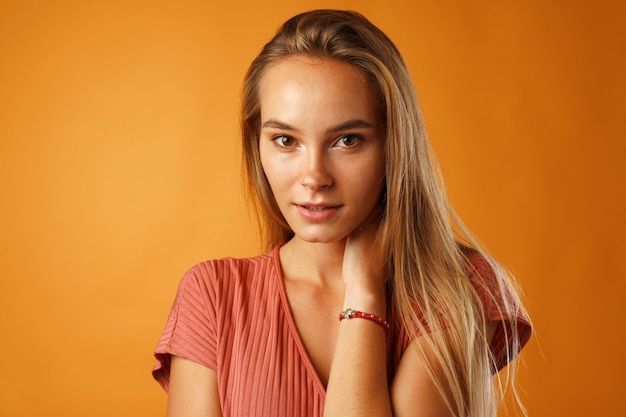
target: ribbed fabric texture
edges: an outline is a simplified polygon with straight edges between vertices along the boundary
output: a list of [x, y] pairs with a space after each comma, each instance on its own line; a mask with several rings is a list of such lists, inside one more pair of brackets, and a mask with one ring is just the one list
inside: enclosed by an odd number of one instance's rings
[[[155, 352], [157, 360], [153, 373], [155, 379], [168, 391], [171, 354], [195, 361], [216, 371], [223, 417], [238, 416], [309, 417], [322, 415], [325, 396], [325, 390], [306, 353], [293, 320], [283, 284], [277, 247], [270, 253], [255, 258], [214, 260], [198, 264], [185, 274], [180, 284], [170, 315]], [[403, 352], [410, 342], [405, 331], [394, 325], [388, 334], [388, 375], [391, 380]], [[484, 281], [480, 287], [494, 281], [493, 272], [482, 259], [470, 259]], [[477, 291], [483, 301], [488, 320], [502, 320], [496, 305]], [[492, 345], [502, 349], [503, 344], [497, 333]], [[523, 330], [526, 320], [522, 317], [515, 317]], [[393, 320], [393, 311], [388, 311], [388, 319]], [[528, 326], [528, 335], [524, 335], [524, 343], [531, 334]]]

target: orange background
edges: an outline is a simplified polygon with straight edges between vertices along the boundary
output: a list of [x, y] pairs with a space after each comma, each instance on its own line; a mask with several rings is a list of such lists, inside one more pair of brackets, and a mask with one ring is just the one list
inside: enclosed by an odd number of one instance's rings
[[520, 378], [530, 416], [624, 416], [624, 300], [626, 293], [624, 246], [626, 204], [624, 195], [626, 87], [624, 6], [621, 1], [363, 1], [230, 1], [226, 2], [86, 1], [5, 1], [0, 1], [0, 330], [0, 416], [110, 416], [165, 415], [166, 396], [151, 379], [152, 351], [166, 318], [179, 278], [190, 265], [207, 258], [254, 255], [260, 250], [255, 227], [244, 207], [240, 189], [237, 114], [240, 83], [249, 62], [282, 21], [299, 11], [322, 7], [358, 9], [384, 29], [403, 51], [416, 82], [431, 138], [441, 161], [452, 202], [471, 229], [498, 258], [519, 276], [536, 324], [536, 336], [525, 351]]

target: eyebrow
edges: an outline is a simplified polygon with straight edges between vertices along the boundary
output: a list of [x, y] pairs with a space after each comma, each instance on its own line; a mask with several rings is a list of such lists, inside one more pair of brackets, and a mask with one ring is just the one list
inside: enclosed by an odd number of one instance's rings
[[[372, 129], [376, 127], [375, 125], [369, 122], [365, 121], [361, 119], [355, 119], [353, 120], [349, 120], [329, 129], [330, 132], [338, 132], [346, 130], [355, 129]], [[262, 128], [274, 128], [292, 131], [296, 132], [299, 130], [294, 127], [288, 124], [275, 119], [269, 119], [262, 124]]]
[[269, 119], [262, 124], [262, 128], [273, 128], [285, 130], [295, 131], [298, 130], [288, 124], [275, 119]]
[[375, 128], [375, 125], [369, 122], [359, 119], [350, 120], [343, 123], [331, 129], [331, 131], [336, 132], [345, 130], [356, 129], [371, 129]]

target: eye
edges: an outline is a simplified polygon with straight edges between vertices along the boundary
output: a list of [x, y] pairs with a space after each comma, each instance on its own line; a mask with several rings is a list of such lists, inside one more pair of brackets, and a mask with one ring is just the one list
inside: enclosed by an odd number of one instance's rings
[[272, 138], [273, 141], [278, 147], [285, 148], [291, 147], [295, 145], [296, 141], [292, 138], [288, 136], [282, 135], [278, 135]]
[[359, 144], [362, 140], [361, 136], [351, 134], [347, 134], [340, 137], [335, 142], [336, 146], [350, 148], [348, 147], [353, 147]]

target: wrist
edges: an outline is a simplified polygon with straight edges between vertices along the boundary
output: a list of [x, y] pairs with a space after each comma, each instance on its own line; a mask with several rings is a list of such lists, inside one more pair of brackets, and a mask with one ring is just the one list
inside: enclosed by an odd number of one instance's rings
[[344, 310], [349, 308], [367, 312], [386, 318], [386, 294], [384, 286], [378, 289], [373, 288], [369, 289], [360, 287], [352, 287], [346, 286], [345, 290], [343, 308]]
[[339, 313], [339, 322], [345, 319], [349, 319], [358, 318], [365, 319], [375, 323], [382, 327], [384, 330], [388, 330], [390, 326], [388, 322], [383, 317], [370, 313], [349, 308], [344, 310]]

